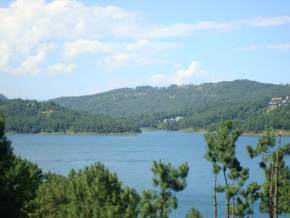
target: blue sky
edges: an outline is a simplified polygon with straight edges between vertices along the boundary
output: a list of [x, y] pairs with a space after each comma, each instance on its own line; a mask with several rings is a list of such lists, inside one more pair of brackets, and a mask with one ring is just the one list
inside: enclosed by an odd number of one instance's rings
[[218, 1], [207, 0], [199, 1], [168, 1], [132, 0], [128, 1], [58, 0], [45, 1], [37, 0], [27, 0], [7, 1], [0, 1], [0, 92], [11, 98], [37, 99], [42, 100], [62, 96], [91, 94], [122, 87], [133, 87], [141, 85], [166, 86], [173, 83], [181, 85], [191, 83], [196, 84], [238, 79], [247, 79], [272, 83], [290, 83], [290, 1], [230, 0]]

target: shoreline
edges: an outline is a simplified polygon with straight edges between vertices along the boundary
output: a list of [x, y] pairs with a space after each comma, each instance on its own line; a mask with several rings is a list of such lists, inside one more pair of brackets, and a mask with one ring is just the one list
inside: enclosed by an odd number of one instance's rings
[[[199, 133], [204, 134], [208, 131], [204, 129], [200, 129], [196, 130], [190, 128], [178, 130], [170, 130], [154, 128], [141, 128], [141, 132], [133, 133], [134, 132], [115, 133], [100, 133], [88, 132], [72, 133], [68, 132], [66, 133], [60, 132], [48, 133], [50, 132], [31, 133], [23, 133], [11, 132], [7, 132], [7, 135], [18, 134], [22, 134], [41, 135], [138, 135], [144, 133], [142, 132], [159, 131], [180, 132], [184, 132], [191, 133], [189, 132], [195, 133]], [[240, 135], [243, 136], [261, 136], [265, 131], [263, 132], [244, 132]], [[290, 131], [284, 131], [281, 131], [281, 136], [290, 136]], [[278, 130], [274, 131], [277, 132], [277, 131]]]
[[131, 132], [125, 133], [100, 133], [88, 132], [72, 133], [64, 133], [60, 132], [50, 133], [45, 132], [35, 133], [24, 133], [10, 132], [5, 133], [8, 135], [15, 134], [23, 134], [40, 135], [135, 135], [142, 134], [142, 132], [136, 133], [129, 133]]
[[[265, 134], [265, 131], [261, 132], [254, 132], [248, 131], [250, 132], [242, 132], [241, 136], [261, 136], [264, 132]], [[194, 132], [203, 133], [203, 134], [207, 132], [208, 131], [204, 129], [196, 130], [188, 128], [188, 129], [177, 130], [177, 131], [188, 132]], [[281, 136], [290, 136], [290, 130], [282, 130], [281, 132]], [[277, 133], [276, 135], [278, 136], [278, 130], [274, 130], [275, 133]]]

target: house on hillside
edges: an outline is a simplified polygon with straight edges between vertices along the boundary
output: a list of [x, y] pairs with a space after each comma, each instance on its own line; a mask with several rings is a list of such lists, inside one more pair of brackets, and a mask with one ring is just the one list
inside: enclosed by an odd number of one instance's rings
[[164, 119], [163, 122], [166, 123], [168, 121], [175, 121], [176, 122], [184, 118], [181, 116], [176, 116], [178, 117], [167, 118], [169, 119]]
[[273, 110], [279, 107], [289, 105], [290, 103], [290, 96], [285, 96], [287, 97], [273, 97], [269, 103], [267, 104], [269, 105], [268, 110], [269, 111]]

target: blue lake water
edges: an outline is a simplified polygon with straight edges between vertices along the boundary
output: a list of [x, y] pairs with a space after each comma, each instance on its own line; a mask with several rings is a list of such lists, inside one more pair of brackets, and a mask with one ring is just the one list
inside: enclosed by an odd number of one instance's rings
[[[72, 169], [79, 169], [98, 161], [102, 162], [106, 166], [112, 171], [116, 173], [124, 184], [133, 187], [139, 191], [146, 189], [152, 188], [152, 180], [151, 165], [153, 160], [162, 160], [171, 162], [174, 164], [180, 164], [184, 162], [188, 162], [190, 169], [187, 188], [182, 192], [178, 194], [178, 209], [172, 213], [172, 218], [182, 218], [191, 207], [195, 207], [206, 217], [212, 217], [212, 193], [213, 177], [211, 173], [211, 164], [204, 159], [205, 149], [205, 142], [202, 134], [198, 133], [157, 131], [149, 131], [136, 135], [48, 135], [14, 134], [8, 135], [8, 139], [12, 140], [12, 145], [15, 153], [38, 164], [45, 171], [50, 171], [66, 175]], [[250, 180], [260, 182], [263, 178], [263, 172], [258, 166], [258, 160], [251, 160], [247, 155], [245, 146], [249, 144], [256, 145], [258, 138], [254, 136], [241, 136], [238, 142], [237, 154], [243, 165], [250, 168]], [[290, 143], [290, 137], [283, 137], [283, 143]], [[266, 217], [266, 215], [260, 214], [257, 209], [255, 217]], [[225, 205], [222, 196], [219, 197], [219, 205]], [[219, 212], [219, 218], [225, 213], [221, 206]], [[290, 165], [290, 159], [287, 159], [287, 164]]]

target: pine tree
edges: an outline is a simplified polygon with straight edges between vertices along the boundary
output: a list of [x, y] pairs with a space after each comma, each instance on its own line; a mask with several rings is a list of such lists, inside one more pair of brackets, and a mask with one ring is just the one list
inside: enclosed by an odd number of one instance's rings
[[290, 143], [282, 146], [281, 139], [281, 135], [279, 132], [279, 141], [277, 144], [276, 141], [274, 132], [268, 131], [263, 135], [261, 136], [257, 145], [256, 148], [250, 146], [246, 147], [251, 158], [260, 156], [260, 166], [264, 171], [265, 176], [265, 180], [263, 186], [263, 192], [261, 195], [261, 201], [260, 208], [262, 212], [267, 212], [270, 218], [278, 218], [278, 214], [283, 213], [287, 213], [289, 210], [289, 206], [285, 206], [285, 200], [289, 202], [290, 178], [290, 173], [289, 169], [286, 165], [284, 160], [285, 156], [290, 154]]
[[188, 213], [187, 213], [185, 218], [203, 218], [203, 217], [200, 213], [199, 211], [194, 208], [191, 208]]
[[[225, 185], [223, 189], [216, 186], [216, 181], [214, 187], [214, 196], [216, 196], [216, 191], [221, 190], [225, 191], [226, 203], [226, 218], [230, 218], [230, 201], [237, 191], [235, 187], [231, 184], [229, 180], [231, 179], [234, 181], [239, 178], [239, 174], [243, 169], [240, 164], [236, 157], [235, 152], [236, 146], [236, 142], [241, 132], [237, 129], [234, 129], [231, 121], [227, 120], [220, 124], [214, 131], [208, 132], [205, 136], [208, 146], [206, 157], [209, 160], [213, 163], [213, 170], [215, 177], [215, 181], [220, 170], [222, 171]], [[217, 208], [215, 205], [214, 211], [214, 217], [217, 214], [216, 209]], [[214, 197], [215, 201], [214, 206], [216, 203], [216, 197]]]
[[187, 163], [183, 164], [176, 168], [170, 163], [166, 163], [154, 161], [152, 166], [153, 178], [153, 185], [156, 189], [151, 191], [147, 191], [143, 192], [143, 196], [141, 202], [141, 208], [140, 210], [142, 218], [168, 218], [171, 210], [177, 208], [177, 199], [175, 195], [176, 192], [179, 192], [185, 189], [187, 184], [186, 182], [186, 178], [188, 174], [189, 168]]
[[11, 142], [6, 138], [5, 133], [5, 126], [4, 119], [0, 114], [0, 188], [0, 205], [1, 217], [6, 218], [20, 218], [27, 217], [30, 211], [34, 210], [33, 209], [31, 202], [34, 198], [37, 189], [42, 180], [42, 173], [40, 169], [34, 164], [26, 160], [24, 160], [14, 155], [11, 146]]

